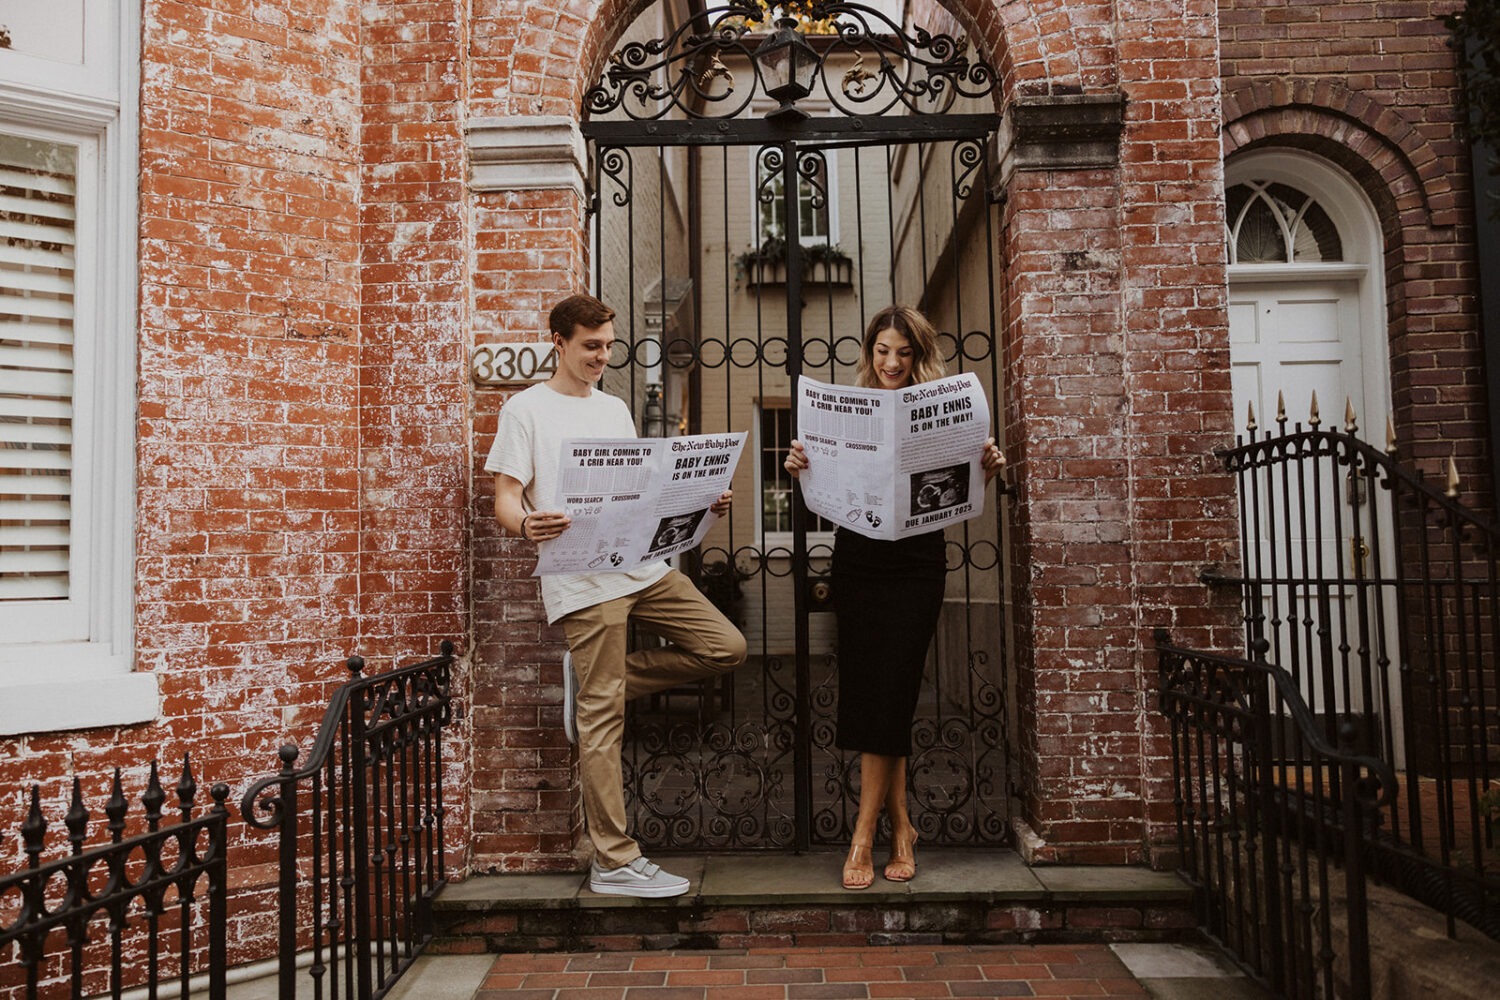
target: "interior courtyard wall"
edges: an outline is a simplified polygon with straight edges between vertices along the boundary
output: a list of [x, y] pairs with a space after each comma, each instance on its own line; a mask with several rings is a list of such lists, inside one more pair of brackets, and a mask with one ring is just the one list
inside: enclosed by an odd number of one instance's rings
[[[775, 366], [785, 352], [765, 339], [785, 329], [786, 285], [777, 279], [764, 281], [738, 258], [760, 244], [754, 198], [757, 148], [737, 146], [705, 149], [698, 155], [703, 185], [701, 232], [701, 333], [734, 345], [735, 363], [720, 363], [722, 351], [714, 347], [697, 373], [703, 429], [749, 430], [746, 448], [733, 480], [736, 500], [734, 515], [711, 530], [706, 543], [730, 552], [761, 551], [767, 553], [766, 574], [745, 555], [740, 558], [742, 569], [756, 579], [742, 598], [738, 618], [754, 656], [791, 654], [795, 640], [790, 569], [791, 534], [764, 530], [764, 479], [758, 466], [763, 442], [761, 415], [765, 410], [792, 407], [792, 381]], [[826, 155], [832, 194], [829, 242], [851, 256], [851, 281], [846, 285], [817, 280], [822, 272], [809, 268], [803, 284], [803, 340], [820, 344], [810, 352], [805, 373], [821, 381], [852, 382], [853, 365], [838, 362], [854, 359], [866, 319], [889, 301], [890, 262], [885, 198], [875, 195], [886, 187], [886, 159], [879, 147], [872, 150], [837, 150]], [[832, 653], [832, 615], [816, 614], [809, 619], [812, 656]], [[832, 533], [826, 530], [809, 536], [813, 573], [826, 573]], [[755, 344], [763, 344], [767, 364], [745, 366]], [[832, 365], [829, 341], [841, 342]]]

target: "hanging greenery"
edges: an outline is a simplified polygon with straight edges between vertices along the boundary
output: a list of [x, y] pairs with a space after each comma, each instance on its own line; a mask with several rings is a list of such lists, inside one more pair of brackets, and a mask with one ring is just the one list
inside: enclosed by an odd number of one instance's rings
[[[1500, 119], [1500, 0], [1466, 0], [1464, 8], [1444, 17], [1444, 23], [1452, 33], [1452, 46], [1457, 50], [1460, 79], [1458, 112], [1471, 141], [1485, 148], [1488, 161], [1488, 174], [1493, 178], [1500, 178]], [[1491, 213], [1500, 218], [1500, 193], [1492, 186], [1482, 194], [1491, 201]]]

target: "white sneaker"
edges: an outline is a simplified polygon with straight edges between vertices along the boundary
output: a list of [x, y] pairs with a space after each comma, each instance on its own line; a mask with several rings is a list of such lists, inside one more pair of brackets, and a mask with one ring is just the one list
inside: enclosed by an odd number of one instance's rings
[[577, 679], [572, 666], [571, 652], [565, 652], [563, 660], [563, 726], [566, 739], [571, 744], [576, 744], [578, 740], [576, 712]]
[[596, 863], [591, 866], [590, 889], [597, 893], [652, 898], [672, 897], [686, 893], [690, 884], [687, 879], [668, 873], [644, 857], [639, 857], [625, 866], [610, 870], [601, 869]]

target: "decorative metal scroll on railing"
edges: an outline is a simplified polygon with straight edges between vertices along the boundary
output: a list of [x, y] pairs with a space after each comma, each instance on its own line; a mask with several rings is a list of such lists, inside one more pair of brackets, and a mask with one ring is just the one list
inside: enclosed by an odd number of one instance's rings
[[[163, 984], [175, 982], [175, 993], [186, 997], [196, 969], [204, 974], [202, 988], [212, 1000], [222, 1000], [226, 990], [227, 871], [226, 845], [228, 785], [220, 783], [211, 787], [212, 807], [193, 819], [197, 785], [185, 758], [182, 776], [174, 789], [181, 820], [162, 827], [167, 797], [154, 762], [142, 800], [144, 832], [126, 837], [132, 823], [118, 768], [104, 810], [109, 843], [88, 848], [90, 813], [85, 806], [80, 783], [75, 777], [70, 807], [64, 817], [70, 856], [42, 863], [48, 824], [41, 809], [39, 788], [32, 786], [30, 809], [20, 828], [28, 868], [0, 879], [0, 948], [15, 961], [0, 964], [0, 987], [11, 986], [23, 997], [121, 995], [128, 989], [142, 986], [154, 998]], [[19, 966], [18, 983], [5, 971]]]
[[1500, 530], [1458, 501], [1461, 483], [1451, 459], [1441, 491], [1395, 461], [1395, 435], [1388, 423], [1384, 451], [1360, 441], [1355, 410], [1346, 405], [1342, 430], [1324, 426], [1314, 395], [1307, 425], [1290, 425], [1280, 401], [1274, 429], [1261, 431], [1251, 416], [1245, 437], [1219, 457], [1239, 481], [1242, 573], [1207, 572], [1206, 582], [1237, 587], [1242, 595], [1247, 649], [1264, 640], [1269, 660], [1290, 673], [1330, 743], [1346, 724], [1355, 726], [1358, 750], [1393, 764], [1402, 786], [1372, 844], [1372, 866], [1382, 880], [1448, 915], [1450, 935], [1457, 918], [1500, 940], [1500, 879], [1494, 837], [1500, 806], [1500, 700], [1496, 663], [1500, 636]]
[[[1196, 652], [1172, 646], [1165, 630], [1155, 634], [1161, 682], [1160, 707], [1171, 723], [1174, 792], [1182, 870], [1195, 889], [1200, 925], [1280, 997], [1371, 997], [1366, 884], [1369, 840], [1379, 823], [1378, 809], [1390, 804], [1396, 777], [1385, 761], [1355, 752], [1358, 732], [1350, 722], [1340, 726], [1336, 748], [1327, 742], [1289, 674], [1264, 660], [1268, 644], [1259, 640], [1254, 661]], [[1350, 992], [1335, 992], [1335, 982], [1348, 983]]]
[[372, 676], [361, 676], [364, 659], [351, 656], [347, 666], [355, 676], [335, 693], [304, 767], [296, 769], [297, 747], [283, 746], [281, 773], [260, 779], [244, 794], [241, 809], [250, 827], [279, 831], [278, 940], [278, 994], [284, 1000], [298, 996], [298, 950], [311, 950], [308, 972], [314, 997], [378, 998], [386, 993], [432, 938], [431, 900], [445, 883], [442, 731], [451, 718], [450, 685], [453, 645], [445, 640], [440, 657]]
[[695, 118], [732, 118], [749, 110], [758, 96], [784, 100], [767, 55], [778, 43], [777, 31], [794, 32], [801, 41], [785, 36], [797, 49], [788, 62], [804, 81], [794, 99], [810, 92], [823, 94], [840, 115], [881, 115], [899, 107], [910, 114], [942, 113], [956, 97], [982, 97], [991, 94], [997, 79], [989, 64], [969, 57], [965, 40], [915, 27], [910, 34], [881, 11], [855, 3], [814, 0], [763, 4], [754, 0], [734, 0], [692, 15], [668, 37], [628, 43], [611, 55], [605, 77], [585, 94], [584, 107], [592, 117], [620, 110], [633, 120], [652, 120], [674, 115]]

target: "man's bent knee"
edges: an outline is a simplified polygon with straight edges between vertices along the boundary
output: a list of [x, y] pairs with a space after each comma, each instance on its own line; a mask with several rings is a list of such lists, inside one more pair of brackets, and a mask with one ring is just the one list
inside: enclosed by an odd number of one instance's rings
[[722, 673], [735, 669], [744, 664], [747, 658], [748, 651], [745, 637], [738, 630], [734, 630], [726, 639], [724, 648], [710, 660]]

